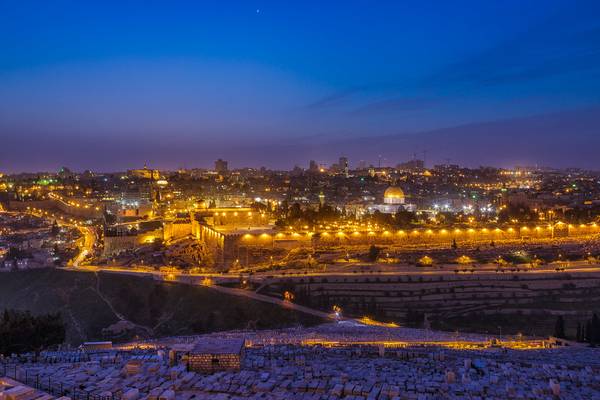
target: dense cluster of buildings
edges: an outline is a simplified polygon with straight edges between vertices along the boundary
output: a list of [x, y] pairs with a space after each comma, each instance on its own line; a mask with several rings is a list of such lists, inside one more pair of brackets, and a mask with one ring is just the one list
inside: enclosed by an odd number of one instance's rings
[[76, 230], [52, 224], [46, 219], [23, 214], [0, 214], [0, 272], [7, 271], [43, 268], [65, 264], [76, 254], [77, 242], [80, 236]]
[[595, 233], [596, 223], [600, 210], [600, 179], [597, 173], [578, 170], [557, 170], [533, 168], [504, 169], [485, 167], [473, 169], [447, 164], [427, 168], [423, 160], [414, 159], [392, 167], [367, 165], [363, 161], [353, 168], [347, 157], [340, 157], [338, 162], [330, 166], [311, 161], [306, 169], [297, 167], [290, 171], [246, 168], [232, 170], [226, 160], [215, 160], [214, 169], [182, 169], [175, 171], [163, 171], [147, 167], [114, 173], [74, 172], [65, 167], [56, 173], [6, 175], [0, 178], [0, 200], [5, 207], [14, 210], [51, 209], [99, 227], [103, 248], [99, 255], [106, 258], [155, 242], [168, 243], [185, 238], [203, 241], [206, 261], [226, 268], [248, 261], [261, 249], [380, 244], [412, 242], [446, 242], [477, 239], [488, 241]]
[[[470, 309], [484, 302], [518, 306], [521, 314], [538, 292], [549, 297], [563, 289], [582, 298], [593, 295], [594, 271], [581, 282], [571, 277], [568, 287], [552, 270], [539, 271], [527, 281], [505, 274], [499, 262], [495, 275], [486, 265], [487, 280], [477, 277], [466, 285], [461, 274], [413, 278], [427, 288], [412, 288], [413, 276], [402, 277], [396, 250], [439, 249], [440, 257], [451, 256], [472, 273], [476, 254], [495, 253], [496, 246], [527, 243], [569, 246], [581, 240], [588, 260], [596, 260], [596, 240], [600, 231], [600, 174], [576, 170], [469, 168], [446, 164], [429, 168], [418, 158], [392, 167], [359, 165], [355, 168], [342, 156], [333, 166], [311, 161], [306, 169], [297, 167], [290, 171], [246, 168], [233, 170], [227, 161], [218, 159], [212, 169], [184, 169], [169, 172], [148, 167], [115, 173], [74, 172], [64, 168], [56, 173], [5, 175], [0, 177], [0, 269], [11, 270], [86, 260], [93, 265], [164, 269], [162, 278], [174, 280], [198, 277], [180, 273], [179, 268], [198, 269], [200, 273], [230, 270], [240, 274], [240, 279], [256, 265], [281, 272], [302, 258], [302, 272], [271, 284], [265, 281], [253, 296], [276, 297], [281, 290], [283, 302], [300, 301], [303, 295], [321, 303], [316, 308], [342, 307], [395, 316], [405, 312], [409, 301], [428, 307], [424, 319], [429, 323], [430, 308], [447, 311]], [[359, 324], [348, 320], [323, 326], [273, 331], [226, 332], [196, 337], [170, 338], [114, 347], [109, 343], [89, 343], [81, 350], [47, 351], [37, 357], [5, 358], [1, 365], [0, 398], [142, 399], [167, 400], [198, 398], [344, 399], [527, 398], [598, 398], [598, 352], [582, 343], [473, 335], [464, 335], [398, 327], [394, 324]], [[310, 268], [321, 263], [352, 265], [366, 252], [373, 262], [400, 271], [397, 277], [364, 276], [308, 277]], [[418, 252], [418, 262], [427, 258], [432, 268], [434, 259]], [[366, 289], [369, 302], [354, 295]], [[389, 306], [369, 309], [379, 301]], [[543, 256], [541, 248], [530, 264]], [[401, 299], [398, 307], [390, 298]]]

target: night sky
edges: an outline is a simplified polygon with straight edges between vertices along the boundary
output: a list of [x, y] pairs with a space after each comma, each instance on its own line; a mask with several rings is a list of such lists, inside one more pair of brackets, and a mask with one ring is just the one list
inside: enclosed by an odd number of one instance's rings
[[359, 160], [390, 166], [427, 152], [427, 165], [447, 161], [471, 166], [488, 165], [504, 166], [531, 165], [600, 169], [600, 1], [549, 0], [459, 1], [162, 1], [48, 1], [0, 0], [0, 172], [55, 170], [64, 165], [76, 170], [110, 171], [147, 165], [160, 168], [207, 167], [217, 158], [230, 159], [230, 166], [306, 167], [310, 159], [329, 163], [346, 154], [354, 167]]

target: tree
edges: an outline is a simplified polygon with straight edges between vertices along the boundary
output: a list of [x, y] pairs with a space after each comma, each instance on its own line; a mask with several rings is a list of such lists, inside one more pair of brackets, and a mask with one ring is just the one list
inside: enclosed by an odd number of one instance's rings
[[10, 246], [8, 251], [6, 255], [6, 259], [9, 260], [18, 260], [26, 257], [26, 252], [17, 247], [13, 246]]
[[590, 335], [593, 341], [592, 343], [600, 343], [600, 320], [597, 315], [598, 314], [594, 313], [591, 320], [591, 327], [592, 331]]
[[556, 321], [555, 325], [554, 336], [558, 338], [565, 338], [565, 325], [563, 317], [559, 315]]
[[591, 344], [592, 346], [594, 343], [594, 333], [592, 328], [592, 324], [591, 320], [589, 320], [586, 322], [584, 334], [585, 341]]
[[395, 213], [394, 218], [396, 226], [400, 227], [401, 228], [408, 228], [413, 224], [414, 220], [414, 214], [411, 212], [404, 210], [399, 210]]
[[56, 220], [55, 220], [51, 228], [51, 234], [52, 236], [56, 236], [60, 233], [60, 229], [58, 225]]
[[163, 243], [164, 245], [163, 239], [159, 238], [156, 238], [152, 243], [152, 247], [153, 251], [159, 251], [163, 249]]
[[500, 211], [498, 215], [498, 221], [501, 223], [505, 223], [515, 219], [522, 222], [535, 221], [537, 220], [537, 213], [531, 210], [528, 206], [521, 204], [509, 204], [508, 206]]
[[295, 202], [292, 206], [289, 211], [289, 218], [292, 219], [298, 219], [302, 218], [303, 215], [301, 207], [299, 203]]
[[368, 259], [372, 262], [376, 261], [378, 259], [381, 249], [378, 247], [374, 245], [371, 245], [369, 249], [368, 255]]
[[279, 211], [280, 215], [283, 219], [287, 219], [289, 210], [289, 203], [286, 198], [281, 203], [279, 207]]
[[34, 351], [38, 352], [51, 346], [63, 343], [65, 339], [65, 326], [59, 313], [34, 316], [27, 311], [5, 310], [0, 321], [0, 354], [22, 353]]

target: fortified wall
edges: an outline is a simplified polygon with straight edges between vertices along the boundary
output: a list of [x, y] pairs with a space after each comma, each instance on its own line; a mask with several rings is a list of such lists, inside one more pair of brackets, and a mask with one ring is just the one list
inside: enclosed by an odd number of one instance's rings
[[103, 212], [101, 207], [83, 206], [77, 207], [56, 199], [46, 199], [48, 200], [26, 201], [10, 201], [7, 207], [11, 210], [25, 212], [32, 209], [38, 209], [47, 211], [56, 210], [74, 217], [89, 219], [93, 219], [102, 218]]

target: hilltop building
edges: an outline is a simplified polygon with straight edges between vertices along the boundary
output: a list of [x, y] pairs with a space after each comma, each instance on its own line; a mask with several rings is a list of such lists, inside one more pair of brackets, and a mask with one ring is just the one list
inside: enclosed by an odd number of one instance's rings
[[382, 213], [389, 214], [393, 214], [401, 210], [414, 211], [416, 210], [416, 206], [413, 204], [406, 203], [405, 199], [406, 197], [404, 191], [400, 187], [396, 186], [390, 186], [385, 190], [383, 198], [383, 204], [375, 204], [368, 207], [369, 212], [374, 213], [372, 212], [378, 211]]
[[148, 168], [146, 164], [142, 169], [132, 169], [127, 171], [127, 174], [132, 177], [143, 179], [157, 180], [161, 178], [159, 170], [155, 169]]

